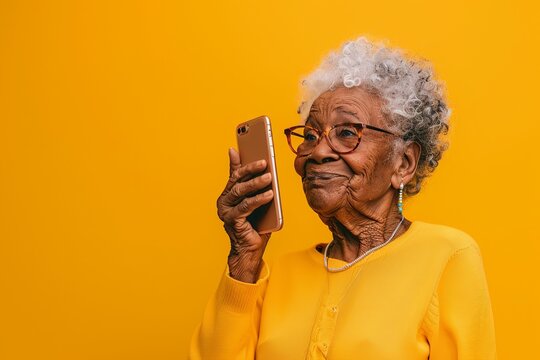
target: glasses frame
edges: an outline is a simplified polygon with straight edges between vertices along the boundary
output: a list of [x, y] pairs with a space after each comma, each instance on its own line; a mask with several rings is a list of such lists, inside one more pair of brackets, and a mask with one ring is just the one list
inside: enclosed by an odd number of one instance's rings
[[[334, 125], [328, 129], [323, 131], [308, 125], [300, 125], [291, 127], [284, 130], [285, 136], [286, 134], [288, 144], [294, 154], [298, 155], [297, 150], [292, 146], [291, 136], [295, 136], [299, 137], [304, 138], [304, 136], [294, 132], [296, 129], [303, 128], [308, 128], [315, 131], [319, 136], [316, 144], [313, 149], [315, 149], [320, 143], [322, 138], [325, 137], [330, 148], [335, 152], [339, 154], [348, 154], [356, 150], [360, 143], [363, 134], [363, 130], [366, 129], [374, 130], [396, 136], [393, 132], [367, 124], [363, 123], [341, 123]], [[356, 144], [353, 149], [344, 152], [336, 150], [332, 144], [329, 137], [328, 133], [338, 126], [351, 126], [357, 129], [358, 133], [358, 140]], [[302, 156], [307, 156], [313, 152], [312, 151]]]

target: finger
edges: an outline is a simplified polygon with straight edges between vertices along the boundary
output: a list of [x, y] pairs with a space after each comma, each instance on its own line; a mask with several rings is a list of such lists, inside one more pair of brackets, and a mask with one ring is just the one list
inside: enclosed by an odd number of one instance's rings
[[262, 172], [266, 167], [266, 160], [259, 160], [240, 167], [234, 170], [230, 176], [229, 180], [225, 188], [224, 192], [228, 192], [237, 182], [247, 181], [246, 180]]
[[227, 203], [231, 204], [236, 204], [241, 201], [243, 197], [254, 193], [259, 191], [270, 185], [272, 181], [272, 177], [270, 173], [266, 173], [256, 177], [244, 182], [237, 182], [226, 195], [224, 199]]
[[261, 206], [265, 204], [270, 202], [273, 198], [273, 191], [270, 189], [263, 193], [250, 197], [245, 197], [238, 205], [234, 207], [231, 216], [234, 218], [241, 218], [249, 216], [252, 212]]
[[261, 173], [266, 169], [267, 165], [266, 160], [259, 160], [247, 164], [237, 169], [233, 172], [232, 177], [241, 182], [245, 181]]
[[230, 166], [230, 170], [229, 174], [232, 175], [233, 172], [237, 169], [241, 167], [241, 163], [239, 154], [235, 149], [231, 147], [228, 152], [229, 156]]

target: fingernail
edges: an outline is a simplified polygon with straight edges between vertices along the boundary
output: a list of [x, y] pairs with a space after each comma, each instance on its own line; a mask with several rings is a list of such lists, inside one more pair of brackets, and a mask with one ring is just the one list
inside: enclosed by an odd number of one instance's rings
[[259, 160], [257, 163], [257, 165], [264, 165], [266, 161], [264, 160]]
[[271, 174], [269, 173], [264, 173], [266, 174], [262, 175], [262, 179], [265, 180], [269, 180], [271, 178]]

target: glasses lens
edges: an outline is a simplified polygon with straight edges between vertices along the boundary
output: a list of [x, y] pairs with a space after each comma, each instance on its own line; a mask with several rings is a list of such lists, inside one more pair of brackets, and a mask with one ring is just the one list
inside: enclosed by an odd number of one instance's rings
[[357, 128], [351, 125], [339, 125], [331, 130], [328, 135], [331, 143], [335, 150], [339, 152], [347, 152], [353, 150], [358, 144], [361, 133]]
[[312, 151], [317, 144], [318, 143], [319, 135], [316, 130], [311, 128], [302, 126], [295, 129], [291, 131], [290, 136], [290, 142], [293, 149], [295, 149], [298, 155], [306, 155], [312, 152]]

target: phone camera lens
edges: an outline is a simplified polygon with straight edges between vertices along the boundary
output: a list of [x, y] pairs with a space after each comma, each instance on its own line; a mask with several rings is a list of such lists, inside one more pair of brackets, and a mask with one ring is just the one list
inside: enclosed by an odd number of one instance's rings
[[241, 129], [241, 132], [244, 133], [245, 133], [246, 129], [244, 125]]
[[241, 129], [239, 127], [237, 130], [238, 135], [239, 134], [241, 133]]

